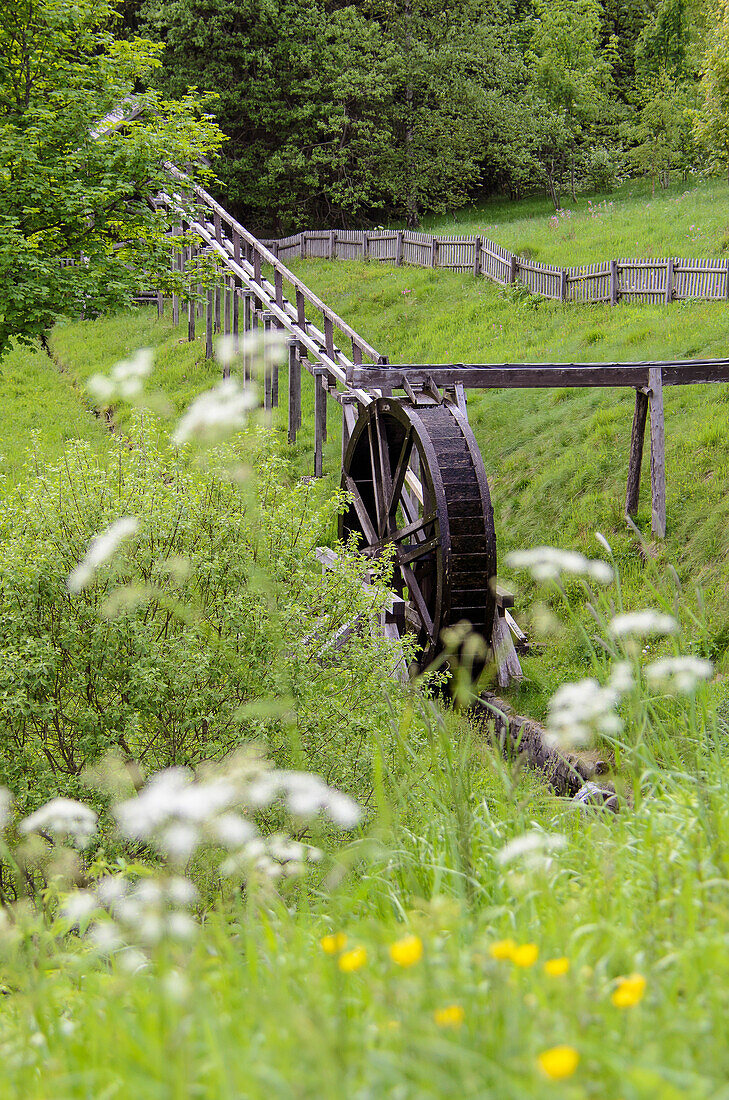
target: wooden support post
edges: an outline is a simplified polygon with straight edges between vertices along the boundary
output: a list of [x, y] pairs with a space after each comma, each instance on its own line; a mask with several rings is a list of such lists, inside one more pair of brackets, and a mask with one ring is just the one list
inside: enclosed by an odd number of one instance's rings
[[476, 236], [475, 241], [473, 273], [474, 277], [477, 277], [481, 275], [481, 261], [482, 239], [480, 236]]
[[222, 243], [222, 233], [221, 218], [219, 213], [216, 210], [213, 214], [213, 219], [215, 239], [218, 243]]
[[509, 254], [509, 275], [508, 280], [509, 284], [515, 284], [517, 277], [517, 257], [513, 254]]
[[288, 344], [288, 441], [291, 445], [296, 442], [297, 431], [301, 423], [301, 364], [298, 354], [298, 342], [293, 338]]
[[327, 402], [326, 373], [325, 369], [314, 367], [315, 395], [315, 445], [314, 476], [318, 478], [323, 477], [323, 447], [326, 437]]
[[667, 304], [672, 302], [674, 293], [674, 259], [668, 258], [666, 266], [666, 276], [665, 301]]
[[214, 330], [216, 334], [221, 333], [221, 307], [222, 289], [220, 285], [216, 285], [214, 292], [214, 304], [215, 308], [214, 325]]
[[327, 314], [324, 314], [324, 321], [325, 343], [326, 354], [331, 358], [334, 354], [333, 327], [333, 322]]
[[277, 268], [274, 273], [275, 295], [276, 304], [279, 309], [283, 309], [283, 275]]
[[563, 302], [567, 301], [568, 283], [568, 275], [566, 269], [562, 268], [560, 272], [560, 300]]
[[726, 300], [729, 301], [729, 259], [726, 262], [726, 275], [725, 296]]
[[511, 633], [502, 610], [497, 604], [494, 616], [492, 639], [492, 644], [497, 673], [497, 678], [500, 688], [508, 687], [512, 680], [519, 682], [523, 680], [523, 672], [514, 645]]
[[263, 349], [264, 397], [264, 409], [269, 412], [272, 407], [272, 373], [270, 361], [270, 353], [268, 343], [268, 334], [272, 326], [272, 315], [268, 312], [263, 312], [262, 318], [264, 338]]
[[618, 281], [618, 267], [617, 260], [610, 260], [610, 304], [614, 306], [618, 303], [619, 296]]
[[337, 253], [336, 249], [337, 241], [337, 236], [336, 231], [331, 230], [329, 234], [329, 259], [333, 260], [337, 258]]
[[300, 258], [304, 260], [307, 256], [307, 232], [303, 231], [300, 235]]
[[342, 411], [342, 466], [344, 466], [344, 459], [351, 435], [358, 416], [359, 408], [357, 398], [352, 394], [344, 394], [341, 399]]
[[665, 434], [662, 371], [661, 367], [650, 367], [649, 372], [649, 394], [651, 457], [652, 521], [652, 530], [654, 535], [659, 538], [665, 537], [666, 529], [666, 479], [665, 456]]
[[369, 260], [370, 256], [370, 248], [369, 233], [365, 230], [363, 233], [362, 243], [363, 247], [363, 260]]
[[[173, 292], [172, 299], [172, 314], [173, 326], [178, 327], [180, 316], [179, 309], [179, 296]], [[177, 272], [182, 272], [182, 250], [176, 250], [173, 254], [173, 270]], [[182, 227], [173, 229], [173, 236], [180, 236], [182, 232]]]
[[305, 300], [302, 290], [296, 288], [296, 295], [297, 324], [306, 332]]
[[436, 236], [432, 236], [431, 243], [431, 268], [434, 268], [438, 266], [439, 250], [439, 240]]
[[636, 400], [632, 428], [625, 511], [628, 516], [634, 517], [638, 512], [641, 470], [646, 420], [648, 408], [648, 394], [642, 390], [636, 390]]
[[207, 296], [206, 323], [206, 332], [205, 355], [206, 359], [213, 359], [213, 327], [214, 291], [209, 288]]
[[161, 291], [157, 291], [157, 301], [158, 317], [160, 320], [163, 316], [164, 310], [164, 299]]
[[195, 317], [196, 303], [194, 298], [192, 295], [192, 287], [191, 290], [191, 296], [188, 301], [188, 341], [191, 342], [195, 340]]
[[251, 334], [253, 325], [252, 296], [250, 292], [244, 292], [243, 297], [244, 337], [243, 369], [244, 381], [250, 381], [252, 376], [250, 347], [251, 341]]
[[241, 238], [239, 233], [234, 227], [232, 231], [233, 255], [234, 261], [239, 264], [241, 263]]
[[397, 231], [396, 238], [396, 245], [395, 262], [396, 266], [401, 266], [403, 262], [403, 231]]
[[240, 290], [238, 286], [234, 285], [232, 293], [232, 325], [233, 345], [234, 353], [238, 353], [240, 349], [239, 328], [239, 318]]

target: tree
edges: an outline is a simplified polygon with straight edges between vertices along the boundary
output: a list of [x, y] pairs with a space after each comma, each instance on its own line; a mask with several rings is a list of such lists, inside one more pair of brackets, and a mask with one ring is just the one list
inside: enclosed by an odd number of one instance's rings
[[[159, 63], [160, 46], [137, 36], [122, 42], [112, 35], [115, 12], [110, 0], [0, 0], [0, 355], [14, 338], [26, 343], [41, 338], [59, 317], [104, 311], [127, 304], [139, 287], [142, 274], [169, 269], [169, 216], [152, 208], [147, 200], [170, 182], [162, 163], [167, 158], [194, 171], [202, 156], [218, 148], [220, 132], [207, 117], [200, 118], [200, 104], [192, 92], [173, 103], [156, 93], [135, 91]], [[127, 104], [134, 93], [135, 121], [109, 128], [102, 122], [118, 105]]]
[[729, 181], [729, 0], [719, 0], [716, 22], [710, 34], [704, 59], [699, 91], [700, 105], [695, 117], [695, 130], [697, 138], [708, 150], [717, 164], [724, 163]]

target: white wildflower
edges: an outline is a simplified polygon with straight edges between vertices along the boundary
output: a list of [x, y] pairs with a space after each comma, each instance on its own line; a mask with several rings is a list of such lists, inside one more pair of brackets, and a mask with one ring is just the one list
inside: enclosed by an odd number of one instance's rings
[[646, 609], [617, 615], [611, 622], [609, 628], [611, 634], [616, 638], [628, 636], [647, 637], [652, 635], [671, 634], [678, 632], [678, 623], [672, 616], [652, 609]]
[[631, 664], [627, 661], [619, 661], [612, 664], [609, 682], [610, 686], [621, 696], [625, 695], [628, 692], [634, 687], [635, 681]]
[[197, 930], [197, 926], [193, 918], [187, 912], [177, 911], [169, 914], [166, 925], [167, 932], [173, 939], [182, 940], [188, 940], [194, 937]]
[[191, 990], [190, 984], [186, 976], [177, 969], [172, 969], [164, 976], [162, 984], [165, 994], [171, 1000], [175, 1002], [183, 1002], [189, 997]]
[[325, 808], [332, 823], [341, 829], [346, 830], [354, 828], [359, 822], [362, 815], [360, 807], [354, 800], [338, 791], [331, 791]]
[[141, 393], [144, 381], [150, 373], [153, 365], [153, 351], [149, 348], [140, 348], [132, 359], [119, 361], [112, 369], [109, 377], [96, 373], [87, 381], [87, 388], [94, 398], [106, 404], [118, 396], [129, 400]]
[[564, 848], [567, 842], [565, 837], [559, 834], [548, 834], [534, 830], [508, 841], [496, 854], [496, 861], [502, 866], [518, 861], [528, 868], [548, 867], [550, 863], [550, 853]]
[[13, 797], [9, 790], [0, 786], [0, 832], [6, 827], [10, 820], [11, 814], [10, 813], [13, 801]]
[[193, 439], [199, 439], [205, 442], [212, 442], [242, 429], [245, 425], [248, 412], [257, 406], [258, 402], [257, 396], [253, 388], [240, 385], [236, 378], [229, 377], [195, 399], [181, 418], [173, 434], [173, 440], [178, 444], [183, 444]]
[[599, 531], [595, 531], [595, 535], [596, 539], [603, 547], [609, 555], [612, 555], [612, 549], [604, 535]]
[[96, 893], [102, 905], [108, 907], [125, 897], [129, 890], [129, 882], [122, 874], [105, 876], [99, 880], [96, 886]]
[[116, 387], [112, 381], [106, 376], [99, 373], [96, 373], [87, 380], [86, 386], [92, 397], [102, 404], [107, 404], [111, 402], [116, 393]]
[[621, 695], [611, 683], [603, 687], [593, 678], [587, 678], [575, 683], [567, 683], [561, 686], [550, 700], [547, 727], [549, 741], [566, 748], [589, 744], [596, 734], [615, 734], [621, 729], [622, 723], [615, 710]]
[[167, 884], [167, 895], [169, 899], [173, 904], [181, 906], [188, 906], [193, 904], [198, 898], [198, 891], [194, 884], [187, 878], [176, 876], [169, 880]]
[[47, 833], [57, 837], [70, 838], [82, 846], [87, 843], [96, 831], [97, 814], [87, 806], [77, 801], [65, 798], [56, 798], [47, 803], [20, 823], [20, 831], [24, 833]]
[[117, 959], [118, 965], [125, 971], [130, 974], [134, 974], [139, 972], [146, 968], [149, 964], [146, 955], [138, 949], [133, 947], [127, 947], [118, 954]]
[[92, 892], [83, 890], [76, 890], [65, 897], [61, 906], [61, 912], [72, 925], [77, 925], [87, 918], [99, 908], [98, 900]]
[[86, 554], [79, 564], [73, 569], [67, 580], [67, 586], [71, 592], [76, 593], [82, 590], [90, 584], [98, 568], [111, 559], [121, 542], [135, 533], [138, 528], [138, 520], [132, 516], [121, 518], [115, 521], [101, 533], [92, 539]]
[[232, 849], [240, 846], [256, 835], [256, 830], [253, 825], [238, 814], [229, 813], [223, 814], [211, 823], [211, 830], [215, 838], [224, 846]]
[[157, 841], [163, 852], [173, 859], [183, 861], [188, 859], [198, 846], [202, 838], [201, 830], [194, 823], [177, 821], [171, 824], [157, 834]]
[[589, 559], [580, 553], [544, 546], [522, 551], [515, 551], [507, 555], [506, 562], [511, 568], [528, 570], [535, 580], [559, 579], [563, 574], [582, 576], [596, 581], [601, 584], [609, 584], [613, 579], [613, 570], [607, 563], [599, 559]]
[[108, 920], [103, 920], [93, 925], [89, 935], [96, 948], [103, 953], [110, 953], [123, 946], [123, 941], [115, 922]]
[[645, 667], [645, 674], [648, 682], [657, 686], [663, 686], [669, 693], [692, 694], [701, 683], [710, 679], [713, 673], [713, 666], [710, 660], [691, 656], [676, 656], [660, 658]]

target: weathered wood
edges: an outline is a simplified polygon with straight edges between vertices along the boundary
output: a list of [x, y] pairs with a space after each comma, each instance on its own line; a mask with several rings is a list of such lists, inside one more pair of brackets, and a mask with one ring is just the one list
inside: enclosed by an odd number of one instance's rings
[[235, 285], [232, 292], [232, 325], [233, 345], [234, 353], [238, 354], [240, 349], [239, 324], [240, 290]]
[[511, 254], [509, 256], [509, 266], [508, 283], [513, 284], [516, 282], [517, 276], [518, 259], [515, 255]]
[[314, 476], [320, 479], [323, 475], [323, 446], [326, 435], [327, 403], [326, 378], [326, 372], [319, 368], [314, 368], [315, 408], [314, 412], [315, 426]]
[[156, 295], [158, 317], [160, 320], [163, 316], [164, 310], [164, 299], [162, 293], [158, 291]]
[[288, 441], [291, 445], [296, 442], [297, 432], [301, 424], [301, 376], [302, 368], [298, 353], [298, 342], [294, 339], [290, 339], [288, 346]]
[[438, 266], [439, 252], [439, 239], [434, 235], [431, 239], [431, 254], [430, 265], [433, 269]]
[[652, 524], [653, 534], [660, 539], [666, 536], [666, 479], [665, 456], [665, 434], [662, 373], [661, 367], [652, 367], [649, 371], [649, 398], [651, 453]]
[[214, 291], [214, 306], [215, 310], [214, 319], [214, 332], [217, 334], [221, 332], [221, 308], [222, 288], [218, 284]]
[[348, 394], [343, 394], [341, 398], [342, 414], [342, 464], [344, 467], [344, 459], [351, 434], [357, 419], [359, 408], [357, 400], [354, 395]]
[[669, 258], [666, 263], [666, 274], [665, 297], [666, 305], [672, 302], [674, 295], [674, 262], [672, 258]]
[[481, 259], [482, 239], [480, 236], [476, 236], [474, 244], [474, 253], [473, 274], [475, 278], [481, 275]]
[[431, 382], [441, 387], [451, 387], [458, 383], [470, 388], [550, 388], [626, 386], [636, 388], [648, 387], [648, 370], [654, 366], [662, 369], [663, 385], [729, 382], [729, 358], [717, 360], [587, 364], [509, 364], [487, 365], [393, 364], [386, 367], [368, 365], [352, 368], [351, 385], [371, 389], [387, 386], [393, 389], [404, 389], [404, 379], [413, 387], [422, 387]]
[[270, 312], [264, 311], [262, 315], [262, 321], [264, 337], [263, 350], [263, 369], [264, 391], [264, 410], [269, 411], [272, 409], [272, 396], [273, 392], [272, 365], [270, 359], [270, 354], [268, 336], [272, 326], [272, 316]]
[[213, 332], [214, 328], [213, 319], [214, 303], [213, 305], [214, 293], [213, 289], [209, 289], [207, 294], [206, 327], [205, 356], [207, 360], [213, 358]]
[[188, 341], [191, 342], [195, 340], [195, 319], [196, 303], [194, 297], [191, 296], [188, 301]]
[[648, 409], [648, 394], [642, 390], [637, 389], [631, 436], [631, 442], [625, 508], [627, 516], [635, 516], [638, 510], [641, 470], [646, 420]]
[[523, 674], [508, 624], [497, 605], [494, 615], [492, 645], [499, 686], [503, 688], [508, 687], [512, 681], [521, 682]]
[[249, 292], [243, 292], [243, 316], [244, 338], [243, 363], [243, 371], [244, 381], [250, 381], [252, 377], [252, 364], [250, 347], [253, 324], [252, 294]]
[[401, 266], [403, 261], [403, 231], [397, 231], [396, 237], [395, 266]]
[[560, 272], [560, 285], [559, 296], [561, 301], [566, 302], [568, 294], [568, 274], [566, 269], [562, 268]]
[[224, 291], [225, 300], [224, 303], [224, 312], [223, 327], [224, 335], [228, 336], [231, 332], [231, 294], [227, 279]]
[[617, 305], [619, 293], [618, 288], [618, 267], [617, 260], [610, 260], [610, 305]]

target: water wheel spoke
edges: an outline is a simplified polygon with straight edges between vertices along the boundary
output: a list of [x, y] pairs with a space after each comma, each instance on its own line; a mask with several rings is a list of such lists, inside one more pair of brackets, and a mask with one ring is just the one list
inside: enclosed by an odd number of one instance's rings
[[386, 429], [380, 416], [378, 408], [375, 404], [375, 420], [380, 466], [382, 477], [383, 527], [382, 535], [386, 535], [390, 524], [390, 503], [392, 498], [393, 484], [390, 457]]
[[423, 534], [427, 526], [436, 522], [437, 516], [437, 512], [431, 512], [426, 515], [421, 517], [417, 517], [405, 526], [394, 531], [391, 537], [393, 541], [400, 542], [413, 535]]
[[375, 442], [373, 435], [372, 420], [368, 420], [367, 429], [376, 511], [377, 535], [373, 541], [377, 541], [385, 533], [386, 516], [383, 486], [382, 466], [379, 441]]
[[399, 456], [397, 460], [392, 480], [391, 488], [388, 500], [388, 514], [393, 519], [401, 497], [413, 445], [413, 433], [411, 425], [405, 435]]
[[439, 546], [440, 542], [439, 536], [436, 535], [430, 539], [412, 546], [410, 545], [398, 548], [398, 560], [400, 564], [407, 564], [420, 558], [434, 550]]
[[431, 641], [436, 641], [434, 625], [419, 583], [413, 571], [407, 564], [399, 563], [399, 568], [408, 590], [409, 596], [415, 607], [423, 627]]
[[355, 481], [349, 474], [345, 474], [345, 481], [347, 489], [352, 495], [354, 508], [366, 539], [370, 547], [379, 546], [379, 537], [377, 532], [374, 527], [365, 503]]

